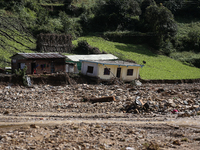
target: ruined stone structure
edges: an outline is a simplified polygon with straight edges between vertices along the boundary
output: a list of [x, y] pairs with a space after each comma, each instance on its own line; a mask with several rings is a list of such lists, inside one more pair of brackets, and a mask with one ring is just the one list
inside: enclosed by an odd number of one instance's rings
[[40, 52], [57, 52], [64, 53], [62, 52], [71, 53], [72, 49], [72, 39], [71, 35], [57, 34], [39, 34], [37, 40], [37, 50]]

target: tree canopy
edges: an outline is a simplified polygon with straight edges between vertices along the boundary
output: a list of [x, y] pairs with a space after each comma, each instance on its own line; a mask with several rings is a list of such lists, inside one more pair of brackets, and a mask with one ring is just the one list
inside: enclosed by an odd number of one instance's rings
[[145, 20], [148, 25], [148, 30], [151, 31], [155, 32], [160, 37], [164, 38], [164, 40], [169, 37], [171, 36], [175, 36], [177, 31], [177, 26], [175, 21], [174, 18], [173, 14], [167, 8], [163, 6], [152, 5], [148, 7], [147, 8], [145, 14]]

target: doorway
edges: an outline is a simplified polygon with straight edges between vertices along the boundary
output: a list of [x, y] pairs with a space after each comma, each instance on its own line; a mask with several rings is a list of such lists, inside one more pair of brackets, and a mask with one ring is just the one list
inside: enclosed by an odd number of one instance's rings
[[117, 72], [116, 77], [119, 78], [120, 78], [121, 74], [121, 68], [117, 68]]
[[34, 69], [36, 69], [36, 63], [31, 63], [31, 74], [35, 73], [34, 72]]
[[54, 73], [55, 71], [54, 63], [52, 61], [51, 63], [51, 73]]

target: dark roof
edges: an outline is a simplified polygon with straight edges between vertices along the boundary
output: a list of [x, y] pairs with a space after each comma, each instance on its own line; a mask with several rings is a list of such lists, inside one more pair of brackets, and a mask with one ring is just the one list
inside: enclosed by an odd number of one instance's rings
[[33, 59], [31, 58], [39, 59], [46, 58], [44, 59], [53, 58], [66, 58], [66, 56], [64, 55], [62, 55], [58, 53], [18, 53], [14, 55], [11, 57], [11, 58], [17, 55], [20, 55], [28, 59]]

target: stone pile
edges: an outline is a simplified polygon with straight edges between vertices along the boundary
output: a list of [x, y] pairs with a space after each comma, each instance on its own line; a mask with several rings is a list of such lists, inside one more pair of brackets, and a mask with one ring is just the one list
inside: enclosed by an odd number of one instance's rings
[[[133, 86], [129, 84], [120, 85], [102, 85], [104, 84], [96, 85], [78, 84], [74, 86], [69, 85], [63, 86], [36, 85], [32, 88], [27, 88], [19, 86], [1, 86], [0, 91], [0, 100], [1, 106], [0, 113], [5, 114], [21, 112], [66, 112], [89, 113], [112, 113], [116, 112], [139, 113], [145, 113], [152, 112], [162, 114], [170, 113], [174, 110], [178, 110], [176, 112], [180, 116], [184, 116], [184, 114], [190, 115], [194, 115], [199, 113], [200, 107], [200, 84], [189, 84], [171, 85], [161, 84], [159, 85], [145, 84], [141, 86]], [[113, 96], [116, 101], [97, 103], [84, 102], [84, 97], [95, 98], [105, 97], [106, 96]], [[137, 97], [138, 97], [137, 101], [141, 103], [137, 107], [133, 107], [135, 103]]]
[[[166, 120], [178, 117], [188, 117], [200, 114], [200, 84], [145, 84], [138, 86], [129, 84], [117, 85], [105, 85], [101, 84], [97, 85], [78, 84], [76, 85], [57, 86], [43, 85], [35, 85], [31, 88], [27, 88], [22, 86], [0, 86], [0, 123], [10, 123], [10, 126], [1, 125], [0, 136], [0, 149], [56, 149], [60, 150], [65, 149], [72, 149], [76, 150], [87, 149], [127, 149], [131, 150], [144, 149], [198, 149], [199, 145], [200, 129], [194, 127], [175, 126], [164, 123]], [[85, 97], [93, 99], [103, 97], [113, 97], [114, 101], [93, 103], [90, 101], [84, 101]], [[13, 125], [18, 122], [22, 125]], [[186, 118], [178, 118], [183, 120]]]

